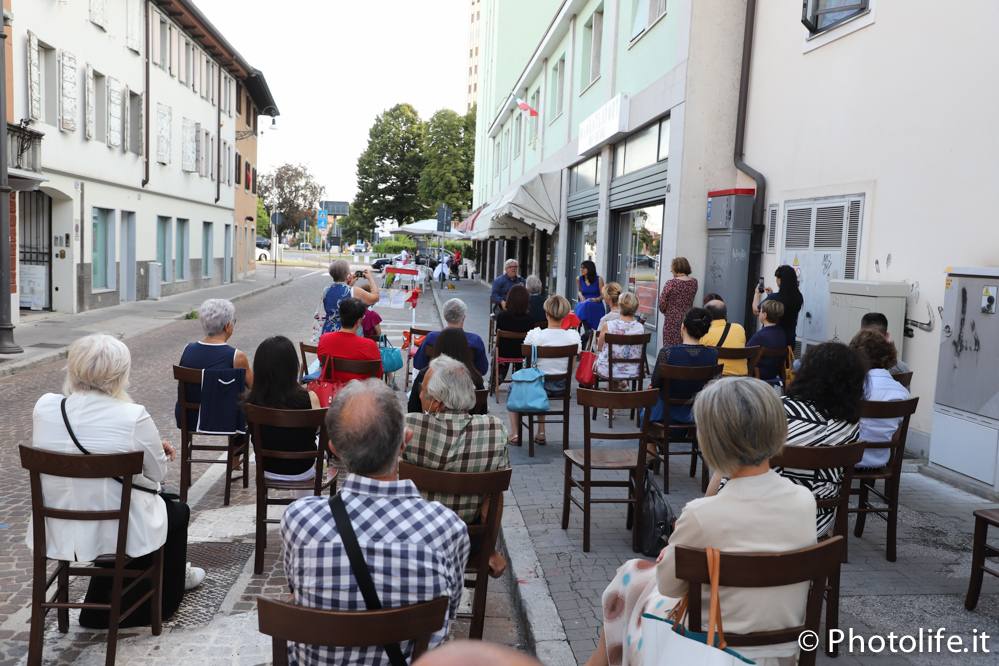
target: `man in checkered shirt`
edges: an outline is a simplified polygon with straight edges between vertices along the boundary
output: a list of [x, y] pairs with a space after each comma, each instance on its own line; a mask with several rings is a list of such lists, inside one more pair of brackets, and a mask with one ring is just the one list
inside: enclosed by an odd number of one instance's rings
[[[339, 489], [383, 608], [405, 606], [446, 596], [450, 598], [449, 614], [443, 627], [431, 636], [430, 648], [442, 642], [455, 616], [463, 587], [463, 574], [470, 548], [466, 526], [454, 512], [439, 503], [423, 500], [412, 481], [398, 481], [398, 458], [413, 434], [406, 426], [400, 403], [390, 388], [378, 380], [351, 381], [338, 393], [325, 419], [335, 450], [350, 473]], [[284, 514], [281, 525], [285, 572], [296, 603], [306, 606], [338, 610], [366, 610], [365, 605], [336, 526], [327, 497], [309, 497], [295, 501]], [[340, 649], [291, 643], [288, 651], [291, 664], [329, 664], [386, 665], [390, 662], [383, 646]], [[412, 658], [413, 641], [401, 644], [404, 656]]]
[[[500, 419], [489, 415], [470, 415], [469, 411], [475, 407], [475, 388], [467, 368], [462, 362], [447, 356], [438, 356], [430, 364], [422, 385], [421, 400], [423, 412], [407, 414], [407, 424], [414, 434], [403, 455], [404, 461], [413, 465], [450, 472], [483, 472], [510, 468], [506, 427]], [[440, 493], [425, 493], [425, 499], [439, 502], [452, 509], [467, 524], [484, 523], [488, 507], [482, 495], [459, 495]], [[506, 566], [504, 558], [496, 551], [490, 556], [490, 569], [495, 578], [501, 575]], [[476, 553], [481, 547], [481, 534], [472, 539], [471, 552]], [[502, 504], [495, 510], [502, 511]]]

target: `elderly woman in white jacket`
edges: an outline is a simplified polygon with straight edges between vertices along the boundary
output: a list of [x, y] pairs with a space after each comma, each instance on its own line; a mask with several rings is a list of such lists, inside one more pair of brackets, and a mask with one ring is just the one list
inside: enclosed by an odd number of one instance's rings
[[[135, 567], [149, 566], [146, 557], [165, 545], [162, 600], [164, 620], [176, 611], [185, 590], [198, 586], [206, 574], [186, 561], [187, 528], [190, 516], [189, 506], [155, 495], [167, 473], [167, 463], [175, 458], [174, 446], [162, 440], [145, 407], [134, 404], [126, 393], [130, 368], [130, 352], [122, 342], [106, 334], [95, 334], [76, 340], [69, 349], [64, 396], [51, 393], [41, 396], [33, 411], [33, 447], [58, 453], [86, 455], [72, 440], [66, 421], [84, 450], [95, 455], [139, 451], [144, 452], [143, 473], [134, 477], [133, 484], [153, 491], [132, 490], [126, 556], [143, 559], [133, 562]], [[46, 553], [49, 558], [84, 562], [116, 551], [117, 526], [109, 521], [82, 523], [48, 518]], [[113, 479], [72, 479], [43, 476], [42, 485], [46, 503], [53, 507], [94, 510], [112, 510], [120, 505], [122, 485]], [[86, 601], [106, 601], [110, 596], [110, 579], [92, 578]], [[107, 627], [108, 613], [84, 610], [81, 614], [80, 625], [98, 628]], [[148, 603], [124, 620], [122, 626], [135, 626], [150, 623]], [[34, 548], [32, 530], [29, 524], [26, 545]], [[133, 591], [136, 598], [141, 595], [142, 582]]]

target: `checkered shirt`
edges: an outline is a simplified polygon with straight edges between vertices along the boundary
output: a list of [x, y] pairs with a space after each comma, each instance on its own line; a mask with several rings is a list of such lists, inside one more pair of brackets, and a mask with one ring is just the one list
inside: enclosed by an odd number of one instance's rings
[[[344, 480], [340, 491], [383, 608], [401, 607], [446, 596], [450, 597], [449, 614], [443, 627], [431, 636], [430, 648], [443, 641], [456, 614], [463, 587], [463, 574], [470, 547], [466, 526], [451, 510], [440, 504], [423, 500], [412, 481], [383, 482], [352, 474]], [[285, 512], [280, 525], [285, 571], [296, 604], [312, 607], [341, 610], [365, 610], [366, 606], [353, 574], [326, 497], [309, 497], [295, 501]], [[389, 665], [388, 657], [382, 646], [355, 648], [330, 648], [291, 643], [289, 650], [290, 664], [327, 665], [352, 664], [366, 666]], [[407, 660], [412, 657], [413, 641], [401, 644]]]
[[[435, 414], [411, 413], [407, 415], [407, 426], [413, 430], [413, 438], [403, 451], [403, 460], [413, 465], [450, 472], [477, 472], [492, 471], [509, 468], [507, 430], [501, 419], [488, 415], [470, 415], [465, 412], [446, 411]], [[460, 495], [441, 493], [425, 493], [426, 500], [440, 502], [454, 511], [465, 523], [474, 523], [478, 517], [479, 508], [483, 498], [479, 495]]]

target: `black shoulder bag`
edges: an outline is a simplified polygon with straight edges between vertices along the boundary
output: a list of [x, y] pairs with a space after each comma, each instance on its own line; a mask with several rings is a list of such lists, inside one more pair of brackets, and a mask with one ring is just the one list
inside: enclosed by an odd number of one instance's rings
[[723, 347], [724, 342], [728, 335], [732, 325], [731, 323], [727, 323], [720, 338], [718, 342], [715, 347], [719, 348]]
[[[361, 592], [368, 610], [381, 610], [382, 606], [354, 531], [341, 495], [337, 493], [328, 500], [340, 536], [349, 559], [351, 569]], [[392, 666], [407, 666], [407, 662], [403, 654], [399, 643], [394, 643], [383, 646]]]

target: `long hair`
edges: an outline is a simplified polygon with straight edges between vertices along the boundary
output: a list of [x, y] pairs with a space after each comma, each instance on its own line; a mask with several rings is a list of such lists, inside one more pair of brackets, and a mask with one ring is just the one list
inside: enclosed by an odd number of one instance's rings
[[468, 369], [473, 382], [477, 386], [482, 385], [483, 380], [481, 373], [474, 367], [473, 356], [463, 329], [455, 327], [445, 327], [437, 337], [434, 346], [434, 353], [435, 357], [443, 354], [463, 363]]
[[244, 396], [242, 403], [275, 409], [297, 409], [309, 404], [308, 391], [298, 383], [299, 360], [294, 345], [287, 337], [278, 335], [265, 339], [258, 347], [254, 355], [253, 364], [254, 381], [252, 387]]
[[506, 309], [507, 313], [514, 317], [523, 317], [528, 313], [530, 305], [530, 296], [525, 286], [520, 284], [515, 284], [510, 290], [507, 296], [506, 303]]
[[788, 303], [795, 302], [803, 302], [803, 297], [800, 292], [797, 275], [792, 266], [784, 264], [778, 267], [775, 272], [775, 277], [781, 281], [778, 293], [782, 295], [786, 294]]
[[587, 268], [587, 273], [585, 278], [587, 285], [594, 284], [592, 283], [597, 282], [598, 278], [595, 265], [593, 261], [589, 260], [585, 260], [581, 262], [581, 267]]
[[845, 344], [834, 342], [827, 342], [808, 347], [793, 381], [788, 384], [786, 392], [787, 397], [809, 402], [826, 418], [855, 423], [859, 422], [862, 402], [864, 398], [865, 380], [868, 367], [859, 354]]

